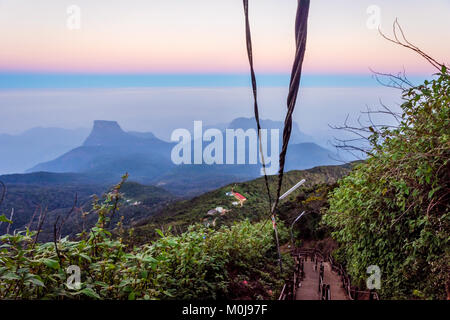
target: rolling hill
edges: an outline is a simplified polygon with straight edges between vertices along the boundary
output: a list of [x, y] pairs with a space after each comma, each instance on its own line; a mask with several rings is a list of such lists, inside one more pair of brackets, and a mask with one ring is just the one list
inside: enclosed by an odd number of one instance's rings
[[[208, 223], [216, 225], [228, 224], [245, 219], [257, 222], [264, 217], [265, 212], [269, 218], [269, 205], [264, 178], [259, 178], [254, 180], [231, 184], [190, 199], [173, 202], [152, 216], [136, 223], [134, 231], [135, 241], [144, 242], [155, 236], [154, 228], [167, 228], [172, 227], [175, 232], [185, 231], [190, 225], [198, 223]], [[339, 166], [322, 166], [300, 171], [290, 171], [285, 174], [282, 192], [286, 191], [302, 179], [306, 179], [306, 183], [289, 197], [286, 201], [281, 203], [281, 207], [297, 197], [302, 197], [309, 202], [317, 199], [316, 192], [322, 187], [332, 186], [341, 178], [350, 173], [353, 163]], [[232, 188], [247, 199], [242, 207], [233, 203], [237, 200], [228, 194]], [[272, 194], [276, 192], [277, 176], [270, 176], [269, 181]], [[228, 212], [211, 216], [207, 212], [221, 206]], [[292, 214], [299, 213], [300, 208], [287, 208]], [[313, 211], [318, 208], [308, 208]]]

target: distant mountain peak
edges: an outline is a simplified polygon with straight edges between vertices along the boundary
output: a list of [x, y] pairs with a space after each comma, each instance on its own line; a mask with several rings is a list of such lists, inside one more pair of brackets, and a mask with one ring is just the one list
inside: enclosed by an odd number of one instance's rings
[[85, 146], [92, 146], [111, 145], [122, 144], [123, 140], [128, 138], [127, 135], [116, 121], [96, 120], [94, 122], [93, 128], [90, 134], [83, 144]]
[[[252, 128], [256, 130], [256, 121], [254, 117], [249, 118], [243, 117], [238, 117], [229, 124], [227, 128], [230, 129], [244, 129], [242, 130], [252, 129]], [[313, 142], [314, 139], [301, 131], [298, 124], [295, 122], [293, 122], [292, 127], [291, 139], [291, 143], [298, 144], [298, 143]], [[276, 121], [268, 119], [260, 119], [261, 128], [269, 130], [274, 129], [279, 129], [280, 139], [282, 136], [284, 126], [284, 122], [280, 121]]]
[[104, 131], [114, 132], [112, 133], [117, 132], [124, 133], [124, 132], [120, 126], [117, 121], [96, 120], [95, 120], [94, 122], [93, 131], [93, 132], [97, 131], [106, 132]]

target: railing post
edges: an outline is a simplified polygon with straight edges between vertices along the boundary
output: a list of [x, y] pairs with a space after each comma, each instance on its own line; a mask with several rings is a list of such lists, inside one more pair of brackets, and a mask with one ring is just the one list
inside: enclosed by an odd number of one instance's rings
[[322, 284], [321, 289], [322, 289], [320, 293], [320, 299], [323, 300], [331, 300], [330, 284]]
[[319, 293], [322, 293], [323, 287], [322, 289], [323, 283], [324, 269], [322, 261], [320, 266], [319, 281]]
[[302, 258], [301, 263], [301, 271], [300, 269], [301, 273], [301, 279], [303, 280], [305, 275], [304, 270], [304, 261]]
[[286, 280], [287, 288], [286, 287], [287, 291], [287, 299], [285, 300], [293, 300], [293, 281], [291, 280]]
[[331, 272], [337, 272], [340, 276], [341, 284], [350, 300], [366, 299], [366, 294], [368, 294], [368, 300], [379, 300], [379, 296], [375, 290], [365, 291], [361, 291], [356, 287], [351, 286], [351, 279], [342, 265], [338, 263], [336, 263], [331, 255], [323, 256], [321, 252], [315, 249], [304, 249], [302, 250], [294, 247], [292, 251], [296, 265], [293, 278], [286, 281], [279, 299], [295, 300], [297, 291], [305, 277], [304, 266], [310, 256], [312, 262], [314, 262], [314, 268], [315, 272], [319, 271], [318, 293], [321, 300], [331, 300], [331, 285], [324, 283], [324, 261], [329, 262], [331, 266]]

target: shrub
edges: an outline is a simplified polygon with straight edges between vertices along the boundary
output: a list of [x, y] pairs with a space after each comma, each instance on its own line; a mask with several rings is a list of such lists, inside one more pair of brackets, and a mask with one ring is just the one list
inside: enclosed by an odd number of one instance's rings
[[[50, 243], [35, 243], [36, 233], [28, 230], [12, 235], [8, 234], [0, 237], [0, 299], [80, 299], [84, 298], [103, 299], [201, 299], [239, 297], [239, 293], [230, 292], [231, 285], [245, 278], [245, 286], [255, 293], [252, 298], [273, 298], [272, 290], [281, 288], [283, 276], [279, 278], [271, 224], [252, 224], [248, 221], [237, 223], [230, 227], [223, 227], [217, 231], [198, 225], [191, 226], [189, 231], [179, 236], [164, 234], [161, 230], [157, 230], [161, 238], [152, 243], [139, 246], [125, 245], [121, 237], [114, 237], [105, 228], [120, 208], [120, 188], [127, 177], [103, 198], [103, 202], [94, 201], [93, 210], [88, 214], [98, 214], [98, 224], [89, 231], [79, 235], [80, 241], [71, 241], [67, 238]], [[81, 271], [81, 286], [73, 291], [67, 284], [68, 275], [66, 271], [69, 266], [78, 266]], [[280, 223], [281, 234], [287, 241], [287, 232]], [[286, 257], [287, 265], [291, 267], [293, 263]], [[11, 222], [2, 216], [2, 220], [6, 223]], [[288, 266], [286, 274], [292, 272]], [[259, 290], [253, 290], [252, 286], [257, 286]]]
[[404, 91], [403, 98], [401, 125], [394, 129], [383, 128], [380, 132], [374, 132], [370, 139], [373, 144], [373, 155], [360, 165], [348, 176], [340, 181], [339, 186], [330, 196], [330, 208], [324, 218], [324, 222], [335, 230], [333, 235], [340, 243], [339, 257], [347, 262], [347, 269], [358, 285], [362, 285], [367, 277], [366, 268], [370, 265], [378, 265], [382, 271], [382, 286], [380, 291], [385, 298], [446, 298], [448, 289], [450, 256], [449, 251], [450, 145], [450, 85], [448, 72], [445, 67], [435, 80], [427, 81], [422, 85]]

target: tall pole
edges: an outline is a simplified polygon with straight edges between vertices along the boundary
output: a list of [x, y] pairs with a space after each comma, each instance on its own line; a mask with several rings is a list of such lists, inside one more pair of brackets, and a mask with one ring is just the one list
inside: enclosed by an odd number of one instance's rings
[[[272, 221], [273, 227], [275, 234], [277, 250], [278, 257], [280, 270], [280, 273], [283, 273], [282, 260], [279, 241], [278, 233], [276, 223], [276, 217], [275, 213], [272, 214]], [[291, 188], [278, 199], [278, 200], [282, 200], [284, 199], [293, 192], [306, 182], [306, 181], [307, 180], [303, 179]], [[272, 208], [272, 213], [275, 209], [275, 204], [276, 206], [275, 202]], [[292, 233], [291, 231], [291, 235], [292, 237]], [[296, 218], [299, 219], [299, 218], [300, 217]]]
[[305, 211], [303, 211], [293, 222], [291, 225], [290, 231], [291, 235], [291, 242], [292, 248], [294, 248], [294, 244], [293, 231], [293, 227], [296, 222], [307, 212]]

